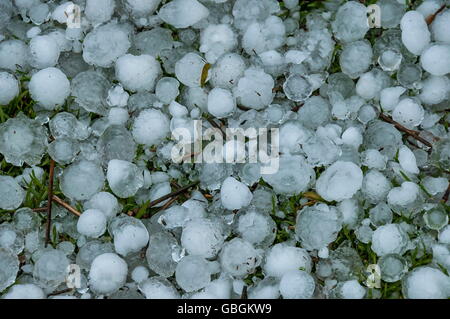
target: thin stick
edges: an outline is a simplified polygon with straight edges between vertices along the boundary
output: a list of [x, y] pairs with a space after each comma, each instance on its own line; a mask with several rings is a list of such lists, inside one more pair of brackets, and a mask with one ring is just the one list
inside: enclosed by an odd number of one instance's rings
[[449, 185], [442, 199], [442, 201], [445, 205], [448, 200], [450, 196], [450, 182]]
[[[153, 201], [146, 205], [146, 209], [150, 208], [166, 200], [181, 194], [185, 192], [190, 188], [197, 185], [200, 182], [198, 181], [185, 186], [178, 189]], [[132, 212], [135, 214], [139, 211], [139, 207]]]
[[81, 215], [81, 213], [71, 206], [62, 200], [62, 199], [55, 195], [53, 195], [52, 200], [57, 203], [63, 207], [68, 211], [78, 217], [82, 216]]
[[226, 135], [224, 131], [223, 132], [222, 127], [213, 120], [209, 118], [207, 118], [207, 121], [215, 128], [219, 130], [220, 130], [221, 133], [224, 139], [226, 139]]
[[178, 195], [173, 197], [165, 204], [160, 209], [160, 211], [165, 210], [171, 206], [179, 197], [181, 195]]
[[53, 191], [54, 173], [55, 163], [53, 159], [51, 159], [50, 162], [49, 174], [48, 189], [48, 197], [47, 218], [46, 232], [45, 241], [45, 246], [46, 248], [50, 240], [51, 225], [52, 213], [52, 201]]
[[50, 296], [54, 296], [70, 292], [74, 291], [73, 290], [73, 288], [69, 288], [65, 289], [58, 291], [53, 292], [47, 295]]
[[41, 208], [35, 208], [31, 210], [34, 212], [46, 212], [48, 211], [48, 207], [39, 207]]
[[390, 117], [382, 113], [380, 113], [379, 117], [384, 121], [393, 125], [400, 131], [403, 132], [408, 135], [419, 141], [423, 144], [431, 148], [432, 148], [432, 144], [428, 141], [420, 136], [418, 131], [416, 131], [408, 129], [399, 123], [395, 121]]
[[442, 12], [446, 7], [446, 6], [444, 3], [435, 13], [427, 17], [426, 20], [427, 25], [428, 25], [432, 24], [438, 14]]

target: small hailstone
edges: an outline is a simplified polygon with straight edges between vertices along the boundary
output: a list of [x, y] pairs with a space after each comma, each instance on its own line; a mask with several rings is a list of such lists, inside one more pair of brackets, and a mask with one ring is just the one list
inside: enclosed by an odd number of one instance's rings
[[149, 234], [146, 228], [142, 222], [138, 219], [122, 214], [111, 221], [109, 225], [109, 233], [113, 236], [115, 251], [122, 256], [126, 256], [131, 253], [137, 252], [146, 246], [149, 240]]
[[114, 12], [115, 8], [115, 4], [114, 0], [86, 0], [86, 6], [83, 13], [87, 16], [85, 17], [94, 24], [100, 24], [106, 22], [110, 20]]
[[222, 247], [225, 239], [225, 236], [220, 226], [220, 224], [215, 221], [202, 218], [194, 219], [185, 224], [181, 236], [181, 244], [190, 255], [197, 255], [206, 258], [212, 258], [216, 256]]
[[16, 277], [19, 270], [19, 260], [16, 254], [9, 249], [4, 248], [0, 248], [0, 264], [1, 268], [0, 275], [0, 292], [2, 292], [8, 287], [16, 281]]
[[127, 161], [119, 160], [115, 159], [108, 162], [107, 178], [109, 185], [111, 189], [115, 195], [121, 198], [126, 198], [134, 196], [138, 190], [142, 187], [144, 182], [143, 177], [142, 171], [139, 167], [134, 164]]
[[47, 110], [53, 110], [56, 106], [64, 104], [65, 100], [70, 94], [70, 83], [65, 74], [57, 68], [49, 67], [38, 72], [33, 75], [29, 83], [29, 88], [32, 98]]
[[180, 296], [176, 288], [166, 279], [162, 277], [150, 277], [139, 284], [139, 289], [146, 298], [147, 299], [179, 299]]
[[70, 165], [65, 168], [60, 178], [60, 187], [63, 194], [69, 198], [77, 200], [87, 200], [97, 193], [103, 188], [105, 177], [102, 168], [97, 164], [91, 161], [81, 160]]
[[380, 172], [376, 170], [371, 170], [366, 173], [364, 177], [361, 191], [367, 198], [371, 203], [377, 203], [380, 201], [385, 199], [392, 186], [389, 180]]
[[284, 299], [310, 299], [313, 295], [315, 288], [315, 282], [312, 276], [306, 272], [301, 270], [291, 270], [283, 275], [280, 282], [280, 293]]
[[131, 274], [131, 278], [138, 284], [145, 280], [149, 277], [149, 272], [147, 268], [143, 266], [138, 266], [134, 268]]
[[128, 28], [123, 25], [112, 23], [104, 24], [94, 29], [85, 36], [83, 43], [83, 59], [87, 64], [103, 67], [111, 67], [118, 58], [127, 52], [131, 45]]
[[344, 42], [349, 42], [359, 40], [363, 38], [369, 29], [367, 18], [367, 11], [366, 6], [358, 2], [354, 1], [350, 1], [341, 6], [340, 6], [336, 14], [335, 20], [332, 23], [332, 28], [336, 38]]
[[229, 116], [235, 111], [236, 107], [236, 103], [232, 93], [226, 89], [218, 88], [213, 88], [208, 95], [208, 112], [212, 114], [215, 118], [224, 118]]
[[30, 283], [28, 284], [17, 284], [13, 286], [9, 289], [7, 293], [2, 296], [3, 299], [45, 299], [46, 296], [44, 292], [44, 291], [38, 286], [34, 284]]
[[422, 82], [422, 86], [421, 91], [419, 97], [423, 103], [432, 105], [440, 103], [449, 97], [450, 93], [450, 79], [446, 76], [436, 76], [430, 75], [427, 79]]
[[118, 213], [120, 209], [120, 205], [117, 200], [112, 194], [105, 192], [99, 192], [93, 196], [87, 201], [84, 204], [84, 209], [88, 210], [89, 209], [95, 209], [100, 211], [104, 214], [107, 219], [114, 217]]
[[248, 187], [244, 184], [238, 181], [232, 177], [228, 177], [223, 183], [220, 191], [221, 197], [221, 201], [224, 208], [230, 210], [241, 209], [241, 208], [249, 205], [251, 201], [253, 196], [251, 192]]
[[116, 85], [108, 90], [108, 95], [106, 101], [109, 106], [114, 107], [114, 106], [123, 107], [127, 106], [127, 103], [129, 98], [129, 94], [125, 91], [121, 85]]
[[323, 197], [325, 200], [332, 201], [334, 200], [339, 201], [345, 199], [350, 198], [362, 187], [363, 175], [360, 167], [351, 162], [338, 161], [327, 168], [320, 176], [316, 184], [316, 189], [319, 195]]
[[399, 150], [398, 158], [399, 160], [400, 165], [404, 171], [405, 170], [408, 173], [414, 174], [418, 174], [419, 170], [417, 166], [416, 159], [414, 154], [408, 147], [404, 146], [402, 146]]
[[136, 117], [132, 126], [132, 131], [133, 137], [137, 143], [147, 145], [145, 146], [150, 146], [158, 143], [169, 134], [169, 120], [167, 116], [159, 110], [153, 109], [145, 109]]
[[236, 47], [237, 43], [237, 37], [230, 26], [226, 24], [209, 24], [206, 28], [202, 30], [200, 38], [200, 46], [199, 51], [205, 53], [205, 57], [209, 63], [215, 63], [220, 56], [231, 51]]
[[385, 88], [390, 86], [391, 80], [388, 75], [384, 72], [377, 68], [372, 69], [372, 70], [361, 75], [356, 85], [356, 92], [358, 95], [366, 100], [375, 99], [379, 99], [381, 90]]
[[195, 24], [209, 15], [209, 10], [199, 2], [196, 0], [175, 0], [165, 4], [165, 5], [160, 8], [158, 15], [163, 21], [175, 27], [180, 29], [189, 27]]
[[136, 56], [129, 54], [127, 54], [117, 59], [115, 66], [116, 74], [117, 78], [123, 86], [125, 88], [132, 91], [142, 92], [143, 91], [153, 91], [157, 79], [162, 71], [159, 62], [153, 57], [149, 55], [142, 55]]
[[360, 208], [357, 201], [353, 199], [347, 199], [345, 200], [344, 200], [337, 205], [338, 209], [342, 215], [342, 221], [343, 225], [346, 225], [349, 229], [353, 229], [359, 220], [360, 214]]
[[273, 101], [273, 95], [274, 81], [272, 77], [261, 69], [253, 67], [247, 69], [239, 80], [233, 91], [238, 103], [246, 107], [258, 110], [265, 108]]
[[112, 125], [126, 125], [127, 122], [129, 118], [129, 114], [127, 109], [119, 107], [114, 107], [109, 110], [108, 117], [108, 122]]
[[342, 142], [347, 145], [349, 145], [357, 149], [359, 148], [363, 141], [363, 137], [359, 129], [355, 127], [348, 127], [343, 133], [341, 139], [342, 137]]
[[448, 31], [450, 28], [450, 10], [447, 9], [436, 16], [431, 26], [432, 33], [435, 40], [435, 41], [450, 44], [450, 35]]
[[387, 198], [390, 205], [402, 207], [407, 207], [415, 202], [419, 194], [420, 190], [418, 185], [412, 182], [403, 182], [401, 186], [393, 188], [389, 191]]
[[51, 67], [55, 66], [58, 61], [60, 53], [60, 49], [57, 42], [54, 39], [54, 38], [48, 35], [43, 35], [41, 36], [36, 36], [32, 38], [29, 44], [30, 60], [30, 64], [34, 67], [40, 69]]
[[361, 40], [346, 44], [343, 49], [339, 58], [340, 65], [343, 73], [348, 75], [353, 79], [358, 77], [362, 74], [367, 71], [372, 62], [372, 58], [373, 54], [371, 44], [366, 40]]
[[261, 257], [259, 252], [253, 247], [253, 245], [242, 239], [238, 238], [235, 238], [230, 241], [226, 242], [224, 246], [221, 251], [219, 259], [222, 267], [222, 271], [231, 275], [237, 278], [244, 277], [254, 272], [256, 268], [260, 265], [261, 261]]
[[19, 208], [25, 198], [25, 191], [21, 187], [16, 181], [15, 179], [9, 176], [4, 176], [0, 175], [0, 208], [7, 210], [13, 210]]
[[380, 104], [384, 112], [385, 111], [392, 111], [398, 105], [400, 96], [407, 91], [406, 90], [406, 89], [402, 87], [398, 86], [399, 87], [392, 87], [383, 89], [380, 93]]
[[155, 90], [155, 93], [159, 100], [165, 103], [165, 104], [169, 104], [171, 102], [176, 99], [176, 98], [179, 94], [179, 88], [180, 84], [177, 79], [170, 77], [163, 77], [157, 82]]
[[446, 299], [449, 297], [450, 285], [450, 278], [438, 269], [427, 266], [423, 266], [415, 269], [408, 274], [401, 284], [406, 298], [411, 299]]
[[183, 84], [190, 87], [200, 87], [202, 75], [206, 62], [201, 56], [195, 53], [191, 52], [185, 55], [175, 63], [175, 74], [178, 80]]
[[89, 284], [91, 289], [98, 294], [104, 294], [108, 295], [113, 293], [120, 289], [125, 284], [128, 271], [127, 263], [117, 255], [113, 253], [107, 253], [97, 256], [92, 262], [89, 274]]
[[301, 102], [307, 99], [311, 95], [313, 91], [313, 87], [308, 78], [306, 78], [298, 74], [293, 74], [288, 77], [283, 84], [283, 91], [287, 98], [295, 102]]
[[356, 280], [351, 280], [342, 283], [337, 287], [339, 287], [339, 291], [338, 293], [341, 298], [346, 299], [363, 299], [366, 293], [366, 289]]
[[211, 274], [209, 268], [208, 262], [203, 258], [199, 256], [190, 255], [182, 258], [178, 263], [176, 269], [175, 276], [177, 284], [185, 291], [188, 292], [196, 291], [205, 287], [210, 283], [211, 279]]
[[435, 178], [430, 176], [428, 176], [422, 179], [422, 183], [424, 187], [429, 194], [434, 195], [441, 193], [443, 193], [447, 190], [449, 183], [448, 179], [444, 177], [439, 177]]
[[210, 73], [210, 81], [213, 86], [222, 88], [227, 89], [231, 89], [235, 85], [242, 74], [244, 73], [246, 66], [244, 59], [239, 55], [235, 53], [227, 53], [220, 57], [211, 69], [209, 73]]
[[386, 168], [387, 158], [385, 155], [381, 154], [378, 150], [374, 149], [368, 149], [361, 154], [362, 159], [362, 163], [369, 168], [373, 168], [381, 170], [383, 170]]
[[17, 68], [25, 70], [28, 66], [28, 46], [21, 40], [12, 39], [10, 40], [5, 40], [0, 42], [0, 68], [5, 69], [11, 71], [16, 71]]
[[434, 44], [423, 51], [420, 60], [423, 69], [433, 75], [442, 76], [450, 73], [450, 44]]
[[246, 52], [250, 55], [260, 54], [260, 53], [279, 48], [284, 43], [285, 29], [282, 19], [276, 16], [269, 16], [264, 22], [254, 22], [250, 24], [244, 33], [242, 40], [242, 46]]
[[312, 265], [310, 256], [305, 249], [293, 246], [289, 246], [284, 243], [280, 243], [271, 247], [268, 251], [265, 257], [265, 261], [263, 267], [264, 272], [267, 276], [271, 276], [275, 277], [280, 278], [286, 273], [293, 270], [301, 269], [309, 273], [311, 270]]
[[107, 221], [105, 216], [100, 210], [94, 209], [90, 209], [83, 212], [79, 218], [77, 224], [77, 229], [79, 233], [88, 237], [94, 238], [98, 238], [105, 232], [106, 228], [106, 223]]
[[402, 31], [402, 41], [405, 46], [409, 51], [415, 55], [420, 55], [423, 51], [430, 41], [431, 35], [423, 15], [416, 11], [408, 11], [401, 19], [400, 27]]
[[387, 224], [377, 228], [374, 232], [372, 238], [372, 249], [378, 256], [382, 256], [393, 253], [402, 255], [407, 250], [409, 242], [409, 238], [405, 231], [397, 224]]
[[70, 262], [66, 255], [63, 251], [55, 249], [49, 249], [42, 252], [37, 258], [38, 258], [34, 265], [33, 275], [34, 279], [42, 285], [52, 288], [56, 288], [61, 284], [65, 282], [67, 274], [67, 269], [70, 263]]
[[411, 128], [418, 126], [423, 120], [424, 116], [424, 110], [422, 106], [415, 100], [411, 98], [403, 98], [394, 109], [392, 113], [392, 118], [396, 121], [405, 126]]
[[0, 72], [0, 105], [6, 105], [14, 99], [19, 93], [20, 89], [18, 80], [11, 74], [7, 72]]

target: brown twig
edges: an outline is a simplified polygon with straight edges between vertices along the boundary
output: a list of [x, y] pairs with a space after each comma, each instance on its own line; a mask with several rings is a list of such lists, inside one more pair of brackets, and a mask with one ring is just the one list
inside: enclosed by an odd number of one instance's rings
[[420, 136], [418, 131], [412, 130], [405, 127], [399, 123], [395, 121], [390, 117], [382, 113], [380, 113], [379, 117], [384, 121], [393, 125], [400, 131], [412, 137], [428, 147], [432, 148], [432, 144], [428, 141]]
[[74, 215], [78, 217], [82, 216], [81, 215], [81, 213], [77, 210], [62, 200], [62, 199], [55, 195], [53, 195], [52, 198], [53, 201], [57, 203], [63, 207], [68, 211]]
[[74, 291], [73, 290], [73, 288], [69, 288], [65, 289], [58, 291], [53, 292], [47, 295], [50, 296], [54, 296], [70, 292]]
[[39, 207], [41, 208], [35, 208], [31, 210], [34, 212], [46, 212], [48, 211], [48, 207]]
[[427, 25], [428, 25], [432, 24], [438, 14], [442, 12], [446, 7], [446, 6], [444, 3], [435, 13], [427, 17], [426, 20]]
[[49, 177], [48, 186], [48, 197], [47, 218], [46, 230], [45, 241], [45, 246], [46, 248], [50, 240], [51, 225], [52, 213], [52, 201], [53, 191], [54, 175], [55, 161], [52, 159], [50, 159]]
[[445, 193], [444, 194], [443, 199], [442, 197], [442, 201], [445, 205], [448, 200], [450, 196], [450, 182]]
[[[164, 201], [173, 197], [175, 197], [185, 192], [192, 187], [196, 186], [199, 182], [200, 181], [197, 181], [180, 188], [174, 191], [155, 200], [151, 202], [146, 205], [146, 209], [150, 208]], [[140, 207], [136, 208], [132, 211], [134, 216], [139, 210], [141, 208]]]
[[221, 126], [214, 121], [213, 119], [207, 118], [207, 121], [215, 128], [219, 130], [220, 130], [221, 133], [224, 139], [226, 139], [226, 135]]

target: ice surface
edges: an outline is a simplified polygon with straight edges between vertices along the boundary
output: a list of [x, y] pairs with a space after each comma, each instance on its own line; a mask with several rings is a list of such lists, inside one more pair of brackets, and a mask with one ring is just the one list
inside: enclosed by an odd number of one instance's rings
[[284, 243], [276, 244], [269, 249], [265, 256], [265, 260], [263, 265], [263, 269], [266, 275], [275, 277], [280, 278], [285, 274], [293, 270], [303, 270], [309, 273], [311, 270], [311, 258], [305, 249], [293, 246], [290, 246]]
[[416, 11], [409, 11], [402, 17], [400, 25], [402, 32], [402, 41], [406, 48], [412, 53], [416, 55], [420, 55], [428, 44], [429, 44], [431, 36], [423, 15]]
[[367, 20], [366, 7], [363, 5], [355, 1], [350, 1], [339, 7], [335, 19], [332, 24], [334, 35], [340, 40], [344, 42], [349, 42], [359, 40], [363, 38], [369, 29], [368, 21]]
[[177, 264], [176, 260], [174, 258], [176, 254], [181, 250], [178, 243], [174, 236], [170, 233], [165, 231], [161, 231], [153, 234], [149, 237], [149, 244], [146, 252], [146, 256], [148, 264], [150, 269], [159, 275], [163, 277], [169, 277], [173, 275], [175, 271]]
[[439, 270], [428, 266], [423, 266], [415, 269], [406, 276], [402, 283], [403, 292], [406, 298], [411, 299], [448, 299], [450, 288], [450, 278]]
[[15, 77], [11, 74], [7, 72], [0, 72], [0, 105], [6, 105], [14, 99], [19, 93], [19, 83]]
[[238, 238], [234, 238], [226, 243], [222, 249], [220, 255], [220, 261], [223, 271], [235, 277], [240, 278], [245, 276], [254, 272], [256, 267], [258, 267], [261, 262], [261, 257], [257, 250], [248, 242], [242, 239]]
[[14, 118], [11, 118], [0, 125], [0, 153], [4, 156], [6, 161], [16, 166], [22, 166], [24, 162], [30, 165], [35, 165], [39, 164], [47, 146], [47, 135], [43, 127], [36, 121], [31, 119], [30, 119], [21, 113]]
[[16, 278], [19, 268], [19, 260], [16, 254], [15, 254], [8, 249], [4, 248], [0, 248], [0, 292], [2, 292], [8, 287], [15, 282]]
[[180, 296], [178, 292], [175, 288], [167, 279], [160, 277], [152, 277], [146, 280], [145, 280], [139, 284], [139, 289], [144, 295], [148, 299], [178, 299]]
[[378, 256], [382, 256], [393, 253], [402, 255], [408, 247], [409, 239], [405, 231], [397, 224], [387, 224], [377, 228], [373, 233], [372, 242], [372, 249]]
[[420, 60], [421, 64], [424, 70], [435, 76], [441, 76], [450, 73], [450, 44], [435, 44], [423, 51]]
[[363, 180], [363, 175], [361, 170], [358, 166], [351, 162], [337, 161], [326, 169], [318, 179], [316, 185], [316, 189], [319, 195], [329, 201], [336, 200], [334, 201], [339, 201], [350, 198], [361, 188]]
[[92, 262], [89, 274], [89, 286], [95, 293], [108, 295], [114, 293], [124, 285], [126, 281], [128, 269], [127, 263], [117, 255], [113, 253], [105, 253], [96, 257]]
[[36, 261], [34, 265], [33, 276], [35, 280], [45, 288], [49, 287], [50, 289], [55, 288], [66, 280], [66, 276], [68, 275], [67, 269], [70, 263], [64, 252], [60, 250], [53, 249], [49, 249], [42, 252]]
[[124, 88], [134, 92], [149, 91], [153, 91], [157, 79], [161, 73], [161, 68], [158, 61], [153, 57], [149, 55], [143, 55], [135, 56], [127, 53], [116, 60], [115, 64], [116, 78], [120, 81]]
[[167, 116], [159, 110], [155, 109], [146, 109], [141, 112], [136, 118], [133, 123], [132, 130], [133, 137], [138, 144], [143, 144], [149, 146], [153, 144], [158, 143], [169, 133], [169, 120]]
[[46, 295], [45, 294], [43, 290], [38, 286], [32, 283], [27, 283], [29, 284], [17, 284], [12, 287], [2, 297], [4, 299], [44, 299]]
[[62, 176], [61, 174], [60, 186], [63, 193], [68, 197], [77, 200], [87, 200], [97, 193], [103, 188], [105, 177], [103, 171], [99, 165], [93, 162], [85, 160], [81, 160], [72, 164], [64, 169]]
[[187, 292], [195, 291], [205, 287], [209, 284], [211, 279], [211, 275], [208, 263], [204, 258], [198, 256], [190, 255], [182, 258], [178, 263], [176, 269], [175, 276], [177, 284], [184, 290]]
[[176, 28], [186, 28], [195, 24], [209, 15], [209, 10], [199, 2], [196, 0], [174, 0], [162, 6], [158, 13], [159, 17], [166, 23], [170, 24]]
[[142, 170], [132, 163], [123, 160], [113, 159], [108, 164], [107, 177], [108, 183], [111, 189], [115, 195], [121, 198], [127, 198], [135, 195], [138, 189], [142, 187], [144, 183]]
[[306, 272], [301, 270], [291, 270], [284, 274], [281, 279], [280, 284], [280, 292], [284, 299], [310, 299], [314, 293], [315, 287], [315, 283], [313, 277]]
[[88, 111], [100, 114], [106, 114], [107, 105], [106, 104], [106, 99], [110, 85], [108, 80], [98, 72], [92, 71], [86, 71], [78, 74], [71, 82], [71, 94], [75, 97], [75, 101]]
[[202, 256], [205, 258], [212, 258], [216, 256], [222, 247], [225, 239], [225, 235], [223, 229], [218, 221], [204, 218], [194, 219], [185, 224], [181, 237], [181, 244], [190, 255], [195, 255]]
[[138, 219], [123, 214], [114, 218], [110, 223], [108, 227], [110, 233], [114, 239], [114, 243], [115, 251], [122, 256], [126, 256], [131, 253], [137, 252], [146, 246], [149, 240], [149, 234], [146, 228], [142, 222]]
[[7, 210], [13, 210], [19, 208], [25, 198], [25, 192], [16, 181], [12, 177], [8, 176], [0, 176], [0, 208]]
[[107, 221], [105, 216], [102, 211], [94, 209], [90, 209], [83, 212], [81, 216], [79, 217], [77, 225], [77, 229], [79, 233], [88, 237], [94, 238], [98, 238], [105, 232], [106, 228], [106, 223]]
[[227, 209], [232, 210], [239, 209], [249, 205], [252, 199], [252, 194], [246, 185], [238, 181], [232, 177], [228, 177], [222, 184], [220, 192], [222, 205]]

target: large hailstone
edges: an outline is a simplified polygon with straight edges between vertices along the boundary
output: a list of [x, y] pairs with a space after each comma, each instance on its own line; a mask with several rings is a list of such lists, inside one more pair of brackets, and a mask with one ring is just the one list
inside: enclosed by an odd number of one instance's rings
[[222, 249], [219, 258], [223, 271], [235, 277], [243, 277], [254, 272], [261, 262], [261, 257], [258, 251], [254, 248], [252, 244], [242, 239], [238, 238], [234, 238], [226, 243]]
[[123, 214], [111, 220], [109, 227], [109, 233], [113, 236], [114, 242], [115, 251], [119, 254], [123, 256], [127, 256], [128, 254], [137, 252], [146, 246], [149, 240], [149, 234], [147, 229], [144, 225], [141, 220]]
[[398, 122], [403, 125], [409, 128], [413, 128], [417, 126], [422, 122], [424, 118], [425, 112], [423, 108], [415, 99], [409, 98], [403, 98], [400, 102], [394, 109], [392, 115], [393, 120]]
[[0, 42], [0, 68], [12, 71], [16, 71], [19, 67], [22, 70], [26, 70], [28, 66], [28, 46], [21, 40], [12, 39]]
[[14, 99], [19, 93], [20, 89], [18, 80], [11, 74], [7, 72], [0, 72], [0, 105], [6, 105]]
[[146, 91], [153, 91], [155, 86], [156, 80], [162, 72], [159, 62], [153, 57], [149, 55], [142, 55], [136, 56], [129, 54], [127, 54], [117, 59], [115, 66], [116, 77], [126, 89], [139, 92]]
[[113, 23], [109, 23], [95, 28], [89, 33], [86, 36], [83, 42], [83, 58], [86, 63], [97, 66], [106, 68], [111, 67], [118, 58], [127, 52], [131, 45], [128, 28], [126, 26]]
[[340, 201], [351, 198], [362, 186], [363, 174], [359, 166], [351, 162], [337, 161], [326, 169], [320, 176], [316, 184], [316, 190], [321, 197], [328, 201]]
[[402, 31], [402, 41], [405, 46], [409, 51], [415, 55], [420, 55], [426, 47], [430, 42], [431, 36], [424, 16], [420, 13], [416, 11], [408, 11], [401, 19], [400, 27]]
[[197, 218], [186, 223], [181, 234], [181, 244], [186, 250], [188, 254], [201, 256], [205, 258], [212, 258], [217, 255], [222, 247], [225, 240], [225, 235], [220, 224], [216, 221], [204, 218]]
[[406, 232], [397, 224], [387, 224], [377, 228], [373, 233], [372, 238], [372, 244], [371, 248], [379, 257], [389, 254], [397, 254], [401, 255], [405, 253], [408, 247], [409, 242], [409, 238]]
[[450, 278], [438, 269], [427, 266], [419, 267], [410, 272], [402, 281], [402, 289], [405, 297], [409, 299], [447, 299], [450, 295]]
[[39, 35], [32, 38], [29, 44], [30, 64], [37, 69], [41, 69], [54, 66], [57, 64], [60, 54], [60, 49], [58, 44], [54, 38], [49, 35]]
[[116, 159], [112, 159], [108, 164], [107, 177], [108, 183], [111, 189], [115, 195], [121, 198], [126, 198], [134, 196], [139, 189], [144, 185], [144, 179], [142, 169], [130, 162]]
[[230, 210], [240, 209], [249, 205], [253, 197], [252, 193], [246, 185], [238, 181], [232, 177], [227, 177], [222, 184], [220, 192], [221, 198], [221, 202], [224, 208]]
[[100, 24], [106, 22], [110, 20], [114, 12], [115, 8], [115, 4], [114, 0], [86, 0], [86, 6], [84, 10], [84, 14], [85, 14], [87, 19], [95, 24]]
[[80, 161], [72, 164], [64, 169], [63, 173], [61, 176], [60, 187], [64, 195], [75, 200], [87, 200], [97, 193], [103, 188], [105, 177], [101, 166], [93, 162], [85, 160]]
[[176, 269], [175, 276], [177, 284], [185, 291], [188, 292], [196, 291], [205, 287], [210, 283], [211, 279], [210, 265], [205, 259], [199, 256], [191, 255], [182, 258], [178, 263]]
[[256, 55], [267, 51], [276, 49], [283, 45], [285, 38], [285, 26], [282, 19], [276, 16], [269, 16], [265, 21], [261, 22], [256, 21], [249, 25], [242, 38], [242, 46], [248, 55]]
[[95, 209], [88, 209], [82, 213], [78, 220], [77, 225], [77, 231], [81, 234], [93, 238], [97, 238], [101, 236], [105, 232], [107, 220], [103, 212], [99, 210]]
[[219, 57], [228, 52], [232, 51], [237, 45], [237, 37], [230, 25], [226, 24], [210, 24], [201, 32], [200, 39], [200, 46], [199, 51], [205, 53], [205, 57], [209, 63], [215, 63]]
[[431, 28], [435, 41], [442, 42], [449, 44], [450, 44], [450, 33], [448, 32], [450, 29], [450, 10], [447, 9], [436, 16], [432, 24], [431, 23]]
[[340, 6], [336, 14], [335, 20], [332, 23], [332, 28], [336, 38], [344, 42], [349, 42], [359, 40], [363, 38], [369, 29], [367, 14], [367, 10], [366, 6], [362, 4], [355, 1], [350, 1], [341, 6]]
[[47, 136], [46, 132], [39, 122], [36, 121], [29, 118], [22, 113], [21, 113], [14, 118], [10, 118], [5, 122], [0, 124], [0, 152], [5, 158], [6, 162], [10, 163], [16, 166], [22, 166], [24, 162], [32, 166], [39, 164], [47, 146]]
[[293, 246], [290, 246], [285, 243], [278, 243], [269, 249], [265, 256], [265, 261], [263, 267], [264, 272], [266, 276], [271, 276], [275, 277], [280, 278], [286, 273], [292, 270], [300, 269], [310, 273], [312, 265], [311, 258], [308, 253], [305, 249]]
[[89, 274], [89, 284], [91, 289], [96, 293], [108, 295], [113, 293], [120, 289], [125, 284], [128, 271], [127, 263], [117, 255], [113, 253], [106, 253], [96, 257], [92, 262]]
[[156, 109], [144, 109], [136, 118], [132, 126], [132, 133], [133, 137], [138, 144], [143, 144], [149, 146], [157, 144], [168, 135], [170, 131], [169, 128], [170, 124], [169, 119], [167, 115]]
[[30, 93], [33, 99], [46, 109], [53, 110], [57, 106], [63, 104], [70, 93], [70, 83], [65, 74], [58, 69], [53, 67], [51, 67], [39, 71], [33, 75], [30, 81], [29, 86]]
[[232, 93], [228, 90], [220, 88], [213, 88], [208, 95], [208, 112], [217, 118], [225, 118], [233, 114], [236, 108], [236, 102], [234, 97]]
[[263, 177], [264, 181], [271, 185], [276, 193], [292, 195], [306, 191], [315, 180], [316, 175], [313, 169], [302, 156], [298, 155], [292, 156], [288, 155], [284, 155], [279, 158], [279, 168], [274, 174], [264, 174]]
[[450, 73], [450, 44], [435, 44], [423, 51], [420, 60], [421, 64], [424, 70], [428, 72], [433, 75], [440, 76]]
[[[206, 62], [201, 56], [193, 52], [189, 52], [180, 59], [175, 63], [175, 74], [178, 80], [183, 84], [189, 87], [201, 87], [202, 72], [203, 73]], [[206, 80], [209, 78], [207, 76]]]
[[297, 236], [302, 244], [302, 246], [309, 250], [320, 249], [327, 247], [327, 245], [336, 240], [338, 234], [342, 227], [342, 221], [337, 211], [334, 207], [323, 204], [320, 204], [313, 207], [306, 207], [297, 214], [295, 230]]
[[158, 15], [163, 21], [177, 28], [187, 28], [195, 24], [209, 15], [209, 10], [199, 2], [196, 0], [174, 0], [167, 3], [159, 9]]
[[176, 260], [179, 259], [174, 257], [182, 256], [180, 247], [178, 244], [177, 240], [170, 232], [166, 231], [160, 231], [153, 234], [149, 238], [149, 242], [148, 247], [146, 251], [146, 258], [150, 269], [159, 275], [163, 277], [169, 277], [173, 275], [175, 271], [177, 263]]
[[4, 176], [0, 175], [0, 208], [7, 210], [13, 210], [19, 208], [25, 198], [26, 193], [17, 182], [15, 179], [10, 176]]
[[365, 196], [371, 203], [375, 204], [385, 199], [388, 193], [392, 186], [388, 178], [380, 172], [376, 170], [371, 170], [366, 173], [364, 177], [361, 191]]

